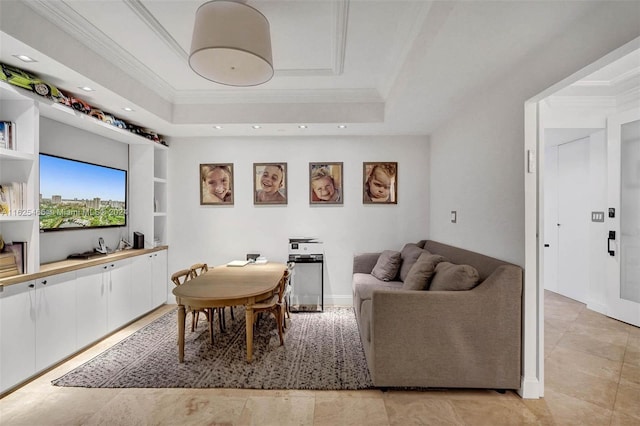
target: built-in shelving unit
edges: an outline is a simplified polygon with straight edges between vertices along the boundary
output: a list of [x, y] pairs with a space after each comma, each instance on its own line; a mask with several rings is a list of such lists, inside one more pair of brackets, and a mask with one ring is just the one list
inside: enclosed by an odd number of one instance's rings
[[19, 211], [13, 211], [8, 215], [0, 215], [0, 232], [6, 241], [26, 241], [28, 262], [26, 273], [37, 273], [40, 267], [39, 219], [37, 210], [39, 205], [39, 137], [40, 117], [45, 117], [58, 122], [129, 145], [129, 228], [131, 232], [136, 231], [145, 233], [145, 244], [147, 248], [167, 244], [167, 165], [168, 147], [108, 124], [80, 112], [4, 82], [0, 82], [0, 120], [14, 122], [16, 129], [16, 150], [0, 149], [0, 183], [26, 183], [26, 208]]

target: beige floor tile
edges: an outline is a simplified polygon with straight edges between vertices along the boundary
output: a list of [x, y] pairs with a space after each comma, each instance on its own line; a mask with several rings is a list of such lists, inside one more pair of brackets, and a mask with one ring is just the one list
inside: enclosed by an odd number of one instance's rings
[[8, 406], [2, 405], [2, 426], [35, 425], [77, 425], [84, 424], [97, 412], [111, 401], [122, 391], [118, 389], [83, 389], [67, 388], [66, 390], [44, 395], [37, 393], [23, 393], [18, 397], [19, 403], [8, 402]]
[[616, 342], [608, 342], [604, 339], [588, 334], [582, 330], [575, 331], [573, 330], [565, 333], [559, 341], [557, 346], [580, 351], [612, 360], [621, 362], [624, 359], [626, 346], [626, 339], [623, 341], [618, 337]]
[[246, 426], [252, 425], [267, 426], [308, 425], [313, 425], [314, 409], [315, 397], [280, 397], [264, 396], [262, 397], [249, 397], [242, 413], [236, 424]]
[[315, 411], [313, 424], [316, 426], [322, 426], [349, 425], [358, 426], [362, 425], [375, 426], [379, 425], [385, 426], [390, 424], [382, 397], [378, 398], [353, 398], [331, 397], [324, 397], [316, 396]]
[[571, 396], [556, 392], [547, 387], [544, 398], [556, 424], [564, 426], [601, 426], [609, 424], [612, 416], [612, 411], [599, 406]]
[[423, 397], [429, 392], [421, 392], [417, 393], [407, 392], [403, 393], [393, 393], [386, 395], [384, 401], [390, 425], [398, 426], [411, 425], [464, 425], [463, 421], [457, 414], [451, 401], [447, 400], [444, 391], [440, 397]]
[[617, 396], [616, 397], [614, 411], [618, 412], [637, 419], [639, 425], [640, 423], [640, 385], [635, 385], [623, 384], [621, 383], [618, 388]]
[[617, 380], [610, 380], [580, 371], [580, 368], [572, 364], [562, 363], [553, 361], [553, 356], [545, 360], [545, 373], [546, 377], [545, 388], [545, 392], [549, 390], [579, 399], [599, 406], [605, 409], [613, 409], [618, 384]]
[[520, 401], [512, 399], [507, 399], [487, 401], [471, 400], [450, 400], [455, 410], [455, 411], [465, 424], [478, 426], [483, 425], [491, 426], [498, 425], [525, 425], [540, 424], [537, 416], [533, 413]]
[[247, 401], [247, 398], [220, 397], [206, 390], [147, 389], [146, 389], [126, 389], [85, 422], [88, 425], [144, 425], [148, 424], [165, 425], [237, 424]]
[[559, 346], [554, 350], [550, 356], [545, 359], [545, 367], [548, 374], [554, 374], [559, 369], [567, 369], [573, 371], [577, 371], [606, 379], [615, 382], [619, 380], [622, 367], [621, 361], [613, 361], [609, 359], [590, 354], [585, 352]]
[[522, 402], [536, 417], [540, 425], [550, 426], [556, 424], [550, 411], [545, 398], [540, 398], [538, 399], [523, 399]]
[[616, 411], [613, 414], [611, 421], [611, 426], [638, 426], [639, 422], [638, 419]]
[[620, 379], [620, 384], [640, 386], [640, 365], [636, 365], [631, 363], [626, 363], [626, 362], [622, 365], [622, 369]]
[[544, 346], [545, 358], [549, 356], [557, 345], [560, 340], [566, 331], [560, 330], [553, 327], [549, 327], [545, 322]]

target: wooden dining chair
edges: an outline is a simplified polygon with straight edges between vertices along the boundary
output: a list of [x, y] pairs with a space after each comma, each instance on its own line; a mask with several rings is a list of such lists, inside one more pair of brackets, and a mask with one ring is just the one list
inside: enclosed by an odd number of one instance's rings
[[[188, 306], [184, 307], [192, 313], [192, 319], [191, 332], [195, 331], [195, 329], [198, 319], [199, 312], [203, 312], [207, 319], [209, 325], [210, 339], [213, 344], [213, 330], [212, 326], [213, 318], [209, 309], [194, 309]], [[192, 269], [183, 269], [176, 272], [171, 275], [171, 281], [177, 286], [181, 285], [193, 278], [193, 274]]]
[[288, 283], [289, 271], [286, 270], [278, 285], [277, 292], [269, 299], [257, 303], [251, 306], [254, 313], [254, 327], [258, 317], [262, 313], [269, 313], [273, 314], [277, 324], [280, 341], [280, 345], [284, 344], [283, 334], [284, 332], [285, 307], [284, 300], [284, 295], [286, 287]]
[[[190, 268], [191, 274], [191, 278], [194, 278], [208, 271], [209, 268], [207, 263], [195, 263]], [[218, 314], [219, 326], [221, 333], [225, 331], [226, 327], [226, 323], [224, 313], [224, 307], [219, 308], [212, 308], [211, 310], [212, 312], [217, 310]], [[196, 320], [195, 324], [197, 329], [198, 313], [195, 315]], [[233, 318], [233, 312], [232, 315]]]

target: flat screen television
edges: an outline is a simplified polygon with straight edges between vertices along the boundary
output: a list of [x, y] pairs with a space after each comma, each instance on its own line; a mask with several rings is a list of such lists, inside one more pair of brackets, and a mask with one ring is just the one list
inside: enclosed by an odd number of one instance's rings
[[41, 153], [39, 157], [40, 169], [40, 187], [39, 216], [40, 230], [45, 232], [54, 231], [126, 226], [127, 214], [127, 171], [119, 169]]

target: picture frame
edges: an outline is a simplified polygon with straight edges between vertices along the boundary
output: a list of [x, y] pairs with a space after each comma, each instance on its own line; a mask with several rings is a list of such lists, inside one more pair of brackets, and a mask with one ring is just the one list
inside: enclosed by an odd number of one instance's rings
[[206, 163], [199, 165], [200, 199], [200, 205], [234, 205], [234, 182], [233, 163]]
[[281, 163], [253, 163], [254, 201], [254, 205], [286, 205], [288, 200], [287, 191], [287, 162]]
[[344, 203], [343, 180], [343, 162], [309, 162], [309, 204], [332, 205], [341, 205]]
[[363, 204], [397, 204], [398, 184], [397, 174], [398, 174], [398, 162], [363, 162]]
[[18, 274], [23, 274], [27, 272], [26, 242], [19, 242], [15, 241], [13, 242], [6, 242], [3, 251], [5, 253], [14, 253]]

